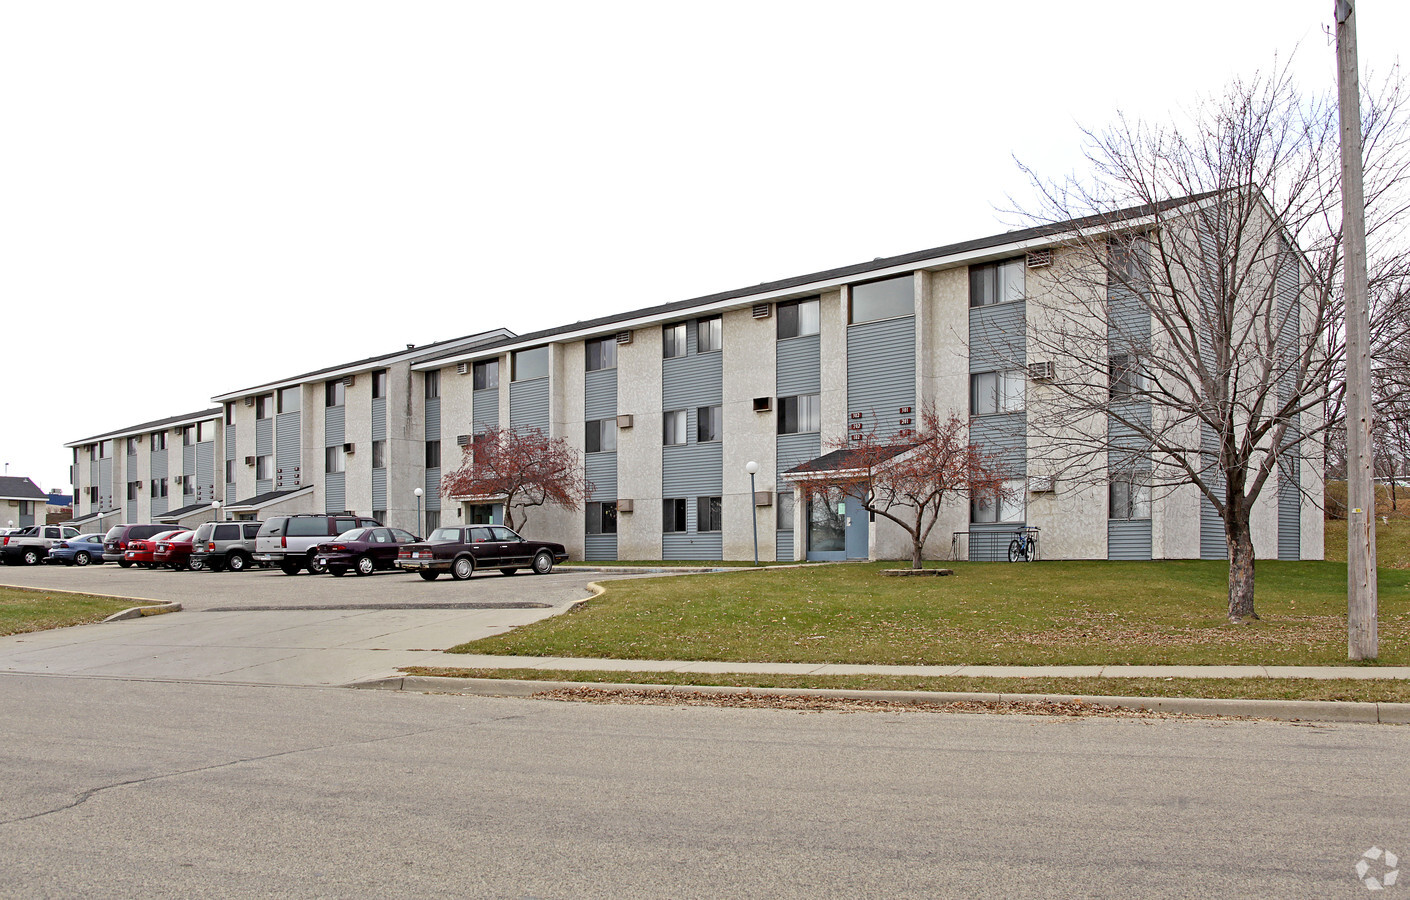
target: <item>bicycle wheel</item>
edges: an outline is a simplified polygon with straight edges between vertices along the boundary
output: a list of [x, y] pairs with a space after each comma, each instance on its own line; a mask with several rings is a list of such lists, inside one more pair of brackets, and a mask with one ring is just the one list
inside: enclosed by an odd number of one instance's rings
[[1008, 560], [1011, 562], [1016, 562], [1024, 558], [1024, 549], [1023, 545], [1017, 537], [1011, 541], [1008, 550]]
[[1032, 561], [1036, 560], [1036, 541], [1031, 535], [1025, 539], [1024, 555], [1025, 561]]

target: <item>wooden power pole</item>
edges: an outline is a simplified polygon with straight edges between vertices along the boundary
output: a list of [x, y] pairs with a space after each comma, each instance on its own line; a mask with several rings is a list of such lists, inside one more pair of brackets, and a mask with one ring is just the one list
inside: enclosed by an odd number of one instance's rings
[[1354, 0], [1335, 0], [1342, 175], [1346, 326], [1348, 533], [1348, 651], [1350, 660], [1369, 660], [1378, 657], [1375, 510], [1371, 436], [1369, 323], [1366, 237], [1365, 233], [1359, 83]]

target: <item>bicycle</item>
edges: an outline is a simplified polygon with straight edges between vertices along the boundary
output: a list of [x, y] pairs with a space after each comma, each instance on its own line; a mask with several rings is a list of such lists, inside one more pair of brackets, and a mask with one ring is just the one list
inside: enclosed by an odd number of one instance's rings
[[1008, 558], [1010, 562], [1027, 561], [1035, 561], [1037, 557], [1037, 542], [1036, 535], [1039, 528], [1032, 526], [1022, 526], [1015, 530], [1013, 538], [1009, 545], [1008, 552]]

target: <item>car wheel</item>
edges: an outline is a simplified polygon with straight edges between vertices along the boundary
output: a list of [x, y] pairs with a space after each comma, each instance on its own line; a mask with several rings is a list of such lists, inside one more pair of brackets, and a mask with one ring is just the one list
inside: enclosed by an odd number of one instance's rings
[[440, 573], [438, 571], [426, 570], [420, 570], [418, 573], [421, 578], [426, 581], [433, 581], [437, 579]]
[[35, 548], [26, 548], [22, 554], [22, 561], [24, 565], [31, 566], [39, 564], [43, 558]]
[[506, 568], [501, 568], [500, 570], [502, 574], [508, 576], [513, 575], [519, 570], [514, 567], [508, 567]]
[[281, 563], [280, 568], [283, 573], [290, 576], [294, 576], [298, 575], [302, 568], [301, 564], [295, 563]]
[[455, 580], [466, 580], [472, 577], [475, 568], [472, 560], [468, 557], [460, 557], [454, 561], [452, 565], [451, 574]]
[[375, 570], [375, 562], [370, 556], [364, 555], [359, 557], [355, 562], [355, 571], [360, 576], [372, 575]]
[[306, 565], [311, 575], [321, 574], [326, 570], [326, 566], [318, 562], [315, 550], [308, 553]]
[[74, 558], [74, 564], [81, 566], [88, 566], [91, 562], [91, 557], [89, 553], [85, 551], [79, 551]]
[[228, 555], [226, 565], [230, 570], [235, 572], [242, 571], [248, 566], [249, 562], [248, 558], [242, 553], [238, 552], [234, 552]]
[[532, 565], [532, 571], [537, 575], [545, 575], [550, 573], [553, 569], [554, 561], [551, 554], [546, 551], [540, 551], [534, 558]]
[[118, 561], [119, 566], [124, 569], [132, 566], [132, 562], [129, 560], [123, 559]]
[[203, 561], [192, 558], [188, 558], [186, 567], [188, 571], [200, 571], [204, 569], [205, 565]]
[[341, 577], [346, 574], [347, 568], [340, 566], [327, 566], [327, 572], [335, 577]]

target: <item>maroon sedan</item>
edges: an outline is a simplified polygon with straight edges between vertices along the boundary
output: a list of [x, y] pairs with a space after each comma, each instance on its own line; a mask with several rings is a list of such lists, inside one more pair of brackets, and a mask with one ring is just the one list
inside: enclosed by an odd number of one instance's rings
[[194, 531], [183, 531], [156, 541], [153, 552], [153, 561], [156, 566], [165, 566], [175, 570], [184, 569], [194, 571], [201, 569], [204, 565], [192, 562]]
[[147, 538], [129, 541], [123, 553], [123, 564], [149, 568], [156, 568], [156, 563], [154, 557], [156, 544], [176, 534], [180, 533], [180, 529], [173, 529], [155, 534]]
[[384, 527], [352, 529], [325, 543], [318, 544], [316, 550], [317, 563], [334, 576], [341, 576], [350, 570], [359, 575], [371, 575], [374, 571], [392, 569], [395, 565], [400, 548], [407, 544], [419, 542], [420, 538], [400, 529]]

